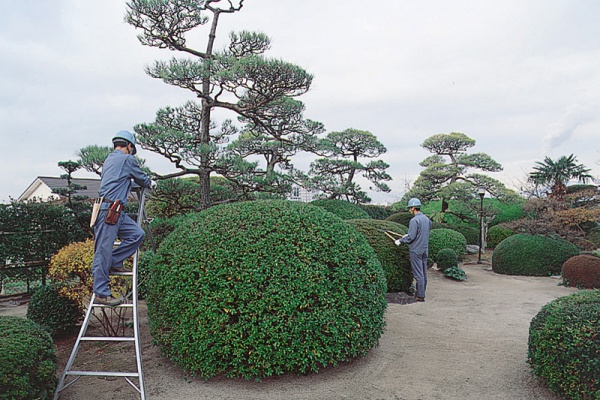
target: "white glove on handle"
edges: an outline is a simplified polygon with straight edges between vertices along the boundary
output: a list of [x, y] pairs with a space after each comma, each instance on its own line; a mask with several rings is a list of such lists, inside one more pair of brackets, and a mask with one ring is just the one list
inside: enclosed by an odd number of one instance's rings
[[153, 181], [151, 181], [150, 187], [152, 190], [156, 189], [157, 185], [157, 182]]
[[394, 241], [395, 244], [399, 246], [401, 243], [400, 239], [398, 239]]

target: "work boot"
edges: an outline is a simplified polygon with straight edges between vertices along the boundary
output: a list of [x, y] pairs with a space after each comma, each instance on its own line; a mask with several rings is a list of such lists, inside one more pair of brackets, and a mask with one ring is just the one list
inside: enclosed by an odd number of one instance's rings
[[111, 307], [115, 307], [123, 303], [124, 300], [123, 297], [115, 298], [111, 295], [104, 297], [96, 296], [95, 301], [94, 303], [97, 304], [106, 305]]
[[110, 268], [109, 273], [116, 274], [132, 273], [132, 270], [124, 267], [118, 267], [114, 266]]

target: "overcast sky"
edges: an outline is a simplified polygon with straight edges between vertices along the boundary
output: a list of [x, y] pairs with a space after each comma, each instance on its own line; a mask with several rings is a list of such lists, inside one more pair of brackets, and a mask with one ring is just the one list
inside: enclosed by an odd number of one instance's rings
[[[418, 163], [430, 154], [419, 145], [431, 135], [455, 131], [464, 133], [478, 142], [471, 152], [485, 152], [505, 167], [503, 172], [491, 175], [510, 186], [523, 179], [537, 161], [573, 153], [596, 177], [600, 176], [600, 0], [451, 0], [382, 0], [369, 2], [353, 0], [245, 0], [242, 12], [221, 17], [217, 38], [222, 48], [231, 30], [259, 30], [272, 37], [272, 49], [266, 54], [299, 65], [315, 76], [310, 92], [298, 98], [306, 104], [305, 117], [322, 122], [328, 132], [353, 128], [370, 131], [389, 149], [383, 158], [390, 166], [392, 194], [372, 195], [374, 201], [396, 201], [422, 170]], [[143, 68], [154, 60], [171, 58], [172, 52], [142, 46], [135, 37], [139, 32], [123, 21], [126, 1], [38, 0], [1, 0], [0, 5], [0, 201], [18, 197], [37, 176], [60, 176], [59, 161], [76, 160], [76, 150], [91, 144], [108, 145], [113, 134], [122, 129], [132, 130], [135, 123], [152, 122], [158, 109], [167, 105], [177, 106], [193, 98], [191, 93], [165, 84], [146, 75]], [[147, 165], [160, 173], [173, 172], [169, 164], [145, 150], [138, 153], [147, 160]], [[197, 29], [191, 42], [203, 50], [207, 30]]]

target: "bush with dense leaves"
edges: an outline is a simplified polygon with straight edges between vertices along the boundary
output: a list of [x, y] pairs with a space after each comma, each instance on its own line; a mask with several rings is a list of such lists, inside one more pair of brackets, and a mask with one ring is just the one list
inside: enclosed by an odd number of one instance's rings
[[560, 238], [551, 238], [541, 235], [521, 234], [517, 234], [509, 237], [500, 243], [496, 248], [492, 257], [492, 267], [495, 272], [502, 274], [532, 276], [543, 276], [556, 275], [560, 274], [562, 266], [567, 259], [579, 254], [578, 248], [574, 245]]
[[503, 225], [494, 225], [488, 229], [486, 241], [486, 247], [490, 249], [495, 249], [499, 243], [508, 237], [514, 235], [515, 233], [513, 230], [508, 228]]
[[57, 367], [57, 360], [54, 344], [50, 335], [40, 326], [33, 322], [23, 318], [12, 316], [0, 316], [0, 399], [51, 399], [57, 383], [56, 375]]
[[600, 290], [593, 290], [580, 292], [554, 300], [543, 307], [537, 315], [532, 319], [529, 331], [528, 358], [534, 374], [542, 378], [551, 390], [560, 394], [568, 399], [600, 399]]
[[443, 228], [451, 229], [460, 233], [464, 235], [468, 245], [479, 245], [479, 229], [465, 224], [446, 224]]
[[399, 224], [393, 222], [370, 219], [356, 219], [346, 221], [351, 225], [355, 227], [366, 239], [375, 252], [384, 270], [387, 282], [387, 291], [390, 292], [408, 291], [412, 283], [413, 277], [410, 262], [408, 246], [404, 245], [399, 246], [395, 245], [393, 240], [382, 231], [391, 231], [402, 235], [407, 233], [407, 228]]
[[[86, 309], [93, 291], [93, 277], [91, 271], [94, 254], [94, 243], [91, 239], [84, 242], [72, 243], [64, 247], [56, 254], [51, 259], [48, 276], [50, 277], [60, 296], [75, 301], [80, 309]], [[110, 287], [113, 295], [124, 294], [130, 285], [131, 281], [130, 277], [110, 276]], [[125, 268], [132, 268], [130, 260], [126, 260], [124, 264]]]
[[287, 373], [307, 373], [364, 355], [377, 344], [384, 328], [386, 282], [384, 272], [373, 250], [362, 235], [339, 217], [318, 207], [300, 203], [279, 200], [237, 203], [213, 207], [196, 215], [177, 229], [163, 241], [152, 261], [147, 301], [151, 333], [165, 356], [186, 370], [205, 378], [221, 375], [232, 377], [256, 378]]
[[358, 204], [358, 206], [369, 214], [371, 218], [379, 220], [384, 220], [388, 217], [395, 213], [391, 208], [383, 206], [378, 205], [364, 204]]
[[44, 328], [53, 336], [58, 336], [72, 330], [83, 318], [83, 311], [75, 301], [60, 296], [56, 290], [50, 286], [40, 286], [34, 290], [27, 308], [26, 317]]
[[398, 223], [407, 227], [408, 227], [410, 221], [413, 217], [413, 216], [410, 212], [402, 211], [393, 214], [386, 218], [387, 221]]
[[562, 270], [562, 277], [564, 282], [567, 286], [578, 287], [589, 289], [600, 289], [600, 258], [592, 255], [584, 255], [582, 254], [568, 259], [563, 265]]
[[466, 272], [461, 268], [457, 266], [451, 266], [453, 267], [446, 268], [443, 272], [444, 275], [455, 280], [457, 280], [462, 281], [467, 279]]
[[463, 234], [450, 229], [442, 228], [438, 229], [433, 229], [430, 231], [429, 246], [429, 254], [434, 257], [437, 256], [438, 252], [443, 249], [450, 249], [454, 250], [459, 258], [466, 252], [467, 241]]
[[458, 266], [458, 257], [456, 253], [453, 249], [445, 248], [440, 250], [437, 254], [435, 259], [439, 270], [444, 271], [448, 268]]
[[316, 200], [311, 202], [310, 204], [324, 209], [332, 213], [345, 220], [354, 219], [368, 219], [372, 217], [357, 205], [346, 201], [334, 199], [324, 199], [322, 200]]

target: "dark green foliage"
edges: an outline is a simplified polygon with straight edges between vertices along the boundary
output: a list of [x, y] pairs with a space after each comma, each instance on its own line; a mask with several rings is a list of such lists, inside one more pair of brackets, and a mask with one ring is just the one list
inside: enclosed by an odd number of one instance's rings
[[449, 268], [458, 266], [458, 257], [456, 252], [452, 249], [448, 248], [444, 248], [439, 251], [436, 256], [436, 261], [438, 269], [442, 271], [442, 272]]
[[[150, 224], [151, 233], [156, 246], [158, 247], [163, 240], [179, 226], [183, 224], [189, 217], [189, 214], [166, 218], [154, 218]], [[145, 250], [151, 250], [151, 243], [147, 234], [146, 241], [145, 239], [141, 247]]]
[[495, 250], [492, 257], [492, 267], [495, 272], [503, 274], [514, 275], [537, 276], [547, 276], [560, 274], [563, 263], [571, 257], [579, 254], [579, 250], [576, 246], [560, 238], [553, 239], [542, 235], [516, 234], [507, 238], [498, 245]]
[[[46, 203], [24, 203], [15, 202], [0, 205], [0, 230], [3, 234], [0, 241], [0, 260], [10, 260], [16, 264], [39, 261], [49, 261], [52, 255], [69, 243], [82, 240], [89, 236], [78, 224], [71, 210], [63, 205]], [[14, 275], [28, 274], [30, 270], [14, 268]], [[38, 278], [42, 274], [42, 270], [31, 270], [30, 278], [34, 276]]]
[[508, 237], [514, 235], [515, 233], [513, 230], [508, 228], [503, 225], [496, 225], [489, 228], [487, 232], [486, 244], [487, 248], [491, 249], [495, 249], [498, 245], [501, 242]]
[[567, 399], [590, 400], [600, 399], [600, 290], [578, 292], [555, 300], [542, 307], [539, 313], [532, 319], [529, 331], [528, 358], [534, 374], [542, 378], [551, 390], [562, 395]]
[[12, 316], [0, 316], [0, 399], [6, 400], [23, 399], [51, 399], [57, 382], [55, 375], [57, 370], [57, 360], [54, 344], [50, 335], [41, 327], [35, 323], [26, 319]]
[[450, 229], [460, 233], [465, 237], [467, 241], [467, 245], [479, 245], [479, 229], [465, 224], [444, 224], [443, 228]]
[[460, 233], [450, 229], [440, 228], [442, 229], [433, 229], [430, 231], [429, 248], [429, 254], [435, 257], [439, 251], [446, 248], [454, 250], [459, 258], [466, 252], [467, 241], [465, 237]]
[[586, 254], [582, 254], [570, 258], [563, 264], [561, 272], [562, 277], [567, 286], [590, 289], [600, 289], [600, 259], [595, 256]]
[[354, 219], [367, 219], [372, 217], [357, 205], [346, 201], [335, 199], [326, 199], [324, 200], [317, 200], [310, 202], [311, 205], [320, 207], [332, 213], [345, 220]]
[[144, 299], [147, 297], [149, 288], [148, 286], [150, 281], [149, 277], [152, 259], [155, 253], [151, 251], [143, 251], [139, 253], [138, 270], [138, 299]]
[[524, 199], [517, 200], [513, 203], [508, 203], [502, 202], [496, 199], [486, 199], [483, 201], [497, 209], [497, 213], [495, 217], [491, 220], [489, 225], [492, 226], [517, 220], [521, 218], [525, 215], [523, 208], [525, 201]]
[[384, 220], [396, 212], [391, 209], [391, 208], [383, 206], [366, 204], [358, 204], [359, 207], [365, 211], [374, 219], [380, 220]]
[[393, 240], [386, 235], [383, 230], [395, 232], [402, 235], [407, 233], [407, 228], [399, 224], [389, 221], [384, 221], [369, 219], [357, 219], [346, 221], [351, 225], [355, 227], [366, 239], [375, 252], [382, 266], [386, 276], [388, 292], [408, 291], [413, 279], [409, 255], [408, 246], [404, 245], [399, 246], [395, 245]]
[[457, 280], [462, 281], [467, 279], [465, 271], [461, 268], [457, 266], [453, 266], [448, 268], [443, 271], [444, 275], [450, 278]]
[[393, 214], [386, 218], [387, 221], [395, 222], [408, 227], [410, 221], [413, 217], [413, 216], [410, 212], [402, 211]]
[[74, 301], [60, 296], [56, 290], [50, 286], [43, 285], [35, 289], [29, 302], [26, 317], [46, 329], [52, 336], [58, 336], [68, 332], [74, 328], [83, 318], [83, 312]]
[[258, 201], [215, 206], [194, 216], [163, 241], [152, 263], [147, 301], [151, 333], [164, 354], [175, 363], [194, 374], [207, 378], [223, 374], [230, 377], [258, 378], [291, 372], [303, 374], [366, 354], [368, 350], [377, 345], [384, 327], [386, 282], [384, 272], [374, 252], [362, 235], [341, 219], [319, 207], [288, 201]]

